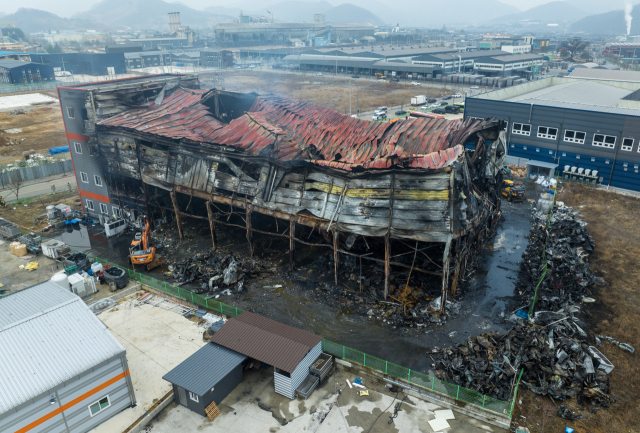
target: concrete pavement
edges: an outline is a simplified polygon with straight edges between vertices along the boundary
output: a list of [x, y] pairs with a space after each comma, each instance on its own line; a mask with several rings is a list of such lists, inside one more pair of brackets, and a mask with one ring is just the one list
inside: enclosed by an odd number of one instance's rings
[[[20, 187], [18, 197], [20, 199], [32, 197], [52, 193], [51, 184], [55, 185], [56, 189], [55, 191], [58, 192], [68, 191], [68, 184], [70, 184], [73, 191], [77, 190], [77, 185], [75, 176], [73, 174], [66, 176], [57, 178], [53, 178], [45, 180], [39, 179], [29, 184], [25, 184]], [[5, 200], [8, 203], [16, 200], [15, 193], [6, 187], [5, 189], [0, 189], [0, 194]]]

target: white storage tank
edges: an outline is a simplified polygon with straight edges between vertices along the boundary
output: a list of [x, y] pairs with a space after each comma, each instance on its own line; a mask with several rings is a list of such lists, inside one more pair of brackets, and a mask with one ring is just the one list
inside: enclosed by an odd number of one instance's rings
[[66, 290], [70, 290], [70, 288], [67, 275], [63, 272], [61, 272], [53, 275], [51, 279], [52, 282]]
[[95, 276], [97, 272], [99, 272], [103, 270], [103, 267], [101, 263], [96, 262], [91, 265], [91, 269], [94, 276]]
[[55, 219], [56, 217], [56, 207], [53, 205], [48, 205], [47, 207], [46, 205], [46, 210], [48, 219]]

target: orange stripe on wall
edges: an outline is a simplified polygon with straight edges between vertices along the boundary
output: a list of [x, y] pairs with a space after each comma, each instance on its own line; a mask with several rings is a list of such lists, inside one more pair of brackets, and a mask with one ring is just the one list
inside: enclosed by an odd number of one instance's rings
[[89, 192], [84, 190], [78, 189], [79, 194], [83, 197], [100, 201], [108, 203], [110, 203], [110, 201], [109, 197], [95, 193]]
[[14, 433], [23, 433], [31, 430], [79, 403], [115, 383], [129, 375], [129, 370], [126, 371], [96, 387], [86, 393], [67, 403], [55, 410], [37, 420], [18, 430]]
[[84, 135], [75, 133], [67, 132], [66, 131], [66, 135], [68, 140], [72, 140], [84, 142], [89, 142], [90, 138], [89, 136]]

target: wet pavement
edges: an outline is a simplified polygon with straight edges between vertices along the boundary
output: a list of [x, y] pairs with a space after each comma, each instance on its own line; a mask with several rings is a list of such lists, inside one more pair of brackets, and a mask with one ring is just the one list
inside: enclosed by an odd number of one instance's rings
[[[256, 259], [266, 259], [273, 267], [273, 273], [265, 278], [245, 280], [245, 288], [241, 293], [217, 298], [222, 302], [258, 313], [287, 324], [307, 330], [335, 342], [397, 364], [423, 372], [429, 372], [432, 361], [424, 353], [435, 346], [442, 348], [463, 342], [470, 336], [495, 330], [504, 331], [513, 326], [502, 317], [508, 316], [513, 308], [513, 291], [519, 268], [519, 262], [528, 242], [526, 238], [530, 228], [531, 203], [510, 203], [505, 200], [502, 205], [504, 219], [498, 224], [496, 236], [488, 241], [478, 261], [479, 266], [460, 286], [455, 300], [459, 307], [458, 314], [450, 318], [444, 326], [428, 325], [419, 331], [414, 328], [395, 329], [382, 323], [376, 317], [371, 318], [350, 312], [349, 304], [339, 308], [325, 304], [322, 297], [332, 297], [324, 289], [333, 283], [333, 272], [327, 267], [318, 266], [318, 255], [329, 256], [331, 250], [317, 247], [309, 247], [298, 244], [296, 252], [296, 272], [289, 272], [288, 240], [256, 236]], [[88, 252], [127, 267], [127, 251], [133, 234], [124, 234], [118, 237], [107, 239], [99, 225], [88, 228], [80, 226], [73, 230], [65, 229], [57, 237], [77, 249]], [[176, 248], [183, 257], [211, 248], [208, 225], [198, 222], [186, 231], [188, 238]], [[236, 255], [247, 255], [248, 250], [244, 230], [226, 227], [218, 230], [218, 239], [221, 250]], [[164, 267], [151, 272], [144, 272], [160, 280], [165, 280], [162, 271], [168, 270]], [[340, 282], [349, 290], [358, 290], [354, 281]], [[184, 284], [184, 288], [194, 288], [194, 284]], [[527, 185], [530, 190], [539, 189], [534, 185]], [[263, 288], [280, 284], [280, 288]], [[531, 198], [538, 196], [529, 192]], [[160, 248], [159, 255], [165, 255]]]

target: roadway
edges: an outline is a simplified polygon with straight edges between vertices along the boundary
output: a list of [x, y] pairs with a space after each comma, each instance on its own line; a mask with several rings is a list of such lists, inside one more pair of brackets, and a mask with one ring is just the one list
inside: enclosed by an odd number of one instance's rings
[[[77, 190], [77, 185], [75, 175], [69, 175], [63, 177], [44, 180], [40, 179], [37, 180], [32, 183], [21, 185], [18, 196], [19, 199], [27, 198], [52, 193], [51, 185], [55, 185], [56, 189], [55, 191], [58, 192], [68, 191], [68, 184], [71, 185], [72, 190]], [[3, 185], [0, 185], [0, 194], [7, 203], [17, 200], [14, 192], [7, 188], [1, 189]]]

